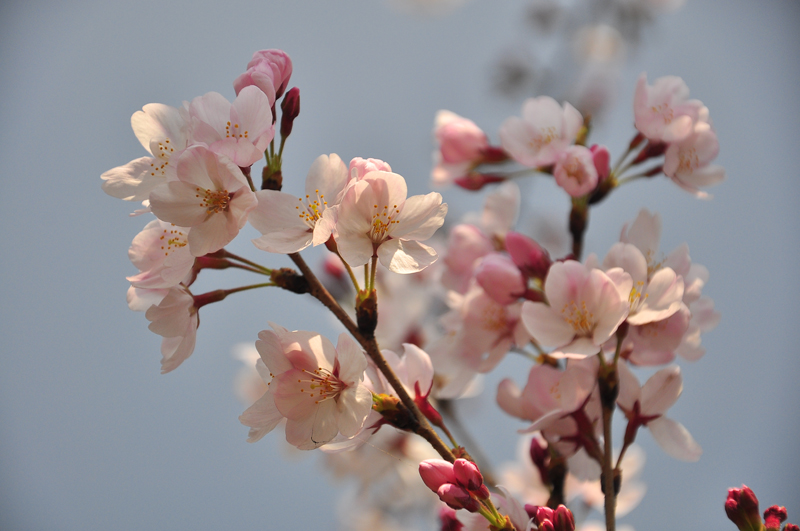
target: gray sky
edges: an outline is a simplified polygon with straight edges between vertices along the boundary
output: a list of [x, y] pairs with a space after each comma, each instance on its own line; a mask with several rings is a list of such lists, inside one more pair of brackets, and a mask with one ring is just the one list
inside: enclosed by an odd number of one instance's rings
[[[291, 329], [316, 329], [334, 340], [340, 330], [311, 301], [280, 292], [245, 293], [204, 309], [194, 355], [174, 373], [159, 375], [159, 337], [149, 332], [144, 317], [127, 309], [125, 276], [135, 272], [126, 257], [129, 242], [147, 221], [126, 216], [131, 208], [100, 190], [100, 173], [144, 154], [129, 126], [130, 115], [150, 101], [174, 105], [213, 90], [233, 99], [232, 83], [256, 49], [283, 48], [295, 62], [291, 86], [300, 86], [303, 108], [285, 152], [285, 175], [301, 180], [315, 157], [323, 153], [382, 158], [408, 179], [413, 194], [428, 190], [433, 114], [442, 107], [472, 118], [497, 142], [497, 128], [507, 116], [518, 113], [522, 101], [498, 100], [488, 89], [492, 58], [524, 31], [518, 19], [524, 2], [473, 0], [448, 17], [429, 19], [398, 14], [377, 0], [270, 2], [231, 2], [5, 1], [0, 8], [0, 94], [2, 182], [2, 272], [0, 402], [0, 528], [4, 530], [129, 530], [333, 528], [335, 492], [314, 455], [289, 459], [278, 431], [249, 445], [231, 385], [239, 364], [229, 356], [233, 343], [253, 340], [271, 319]], [[645, 501], [625, 521], [640, 530], [681, 528], [730, 529], [722, 510], [727, 488], [746, 482], [767, 505], [786, 504], [791, 522], [800, 523], [797, 442], [800, 438], [797, 333], [798, 191], [796, 145], [800, 4], [791, 0], [767, 2], [690, 0], [684, 9], [661, 18], [623, 72], [617, 108], [591, 137], [617, 153], [632, 134], [631, 94], [638, 74], [681, 76], [711, 111], [728, 177], [709, 203], [695, 200], [664, 179], [628, 185], [593, 211], [586, 248], [602, 255], [642, 206], [662, 213], [664, 250], [687, 241], [694, 261], [708, 266], [712, 276], [705, 290], [723, 316], [719, 328], [703, 337], [708, 354], [696, 364], [684, 364], [684, 394], [670, 414], [689, 429], [706, 452], [695, 465], [674, 461], [656, 447], [646, 432], [639, 437], [647, 452]], [[485, 404], [464, 407], [506, 439], [482, 438], [496, 462], [512, 458], [518, 423], [494, 420], [498, 410], [487, 397]], [[524, 186], [529, 208], [565, 221], [568, 202], [545, 181]], [[232, 248], [271, 266], [289, 265], [287, 259], [258, 253], [244, 236]], [[457, 189], [443, 192], [455, 216], [478, 202]], [[210, 272], [202, 287], [234, 286], [246, 277]]]

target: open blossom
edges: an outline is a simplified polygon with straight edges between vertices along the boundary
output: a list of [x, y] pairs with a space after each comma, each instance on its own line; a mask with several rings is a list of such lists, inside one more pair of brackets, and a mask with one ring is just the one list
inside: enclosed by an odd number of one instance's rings
[[682, 378], [679, 366], [668, 367], [657, 371], [641, 388], [637, 379], [624, 362], [619, 362], [618, 367], [620, 382], [617, 403], [628, 419], [629, 426], [625, 434], [628, 439], [628, 432], [637, 430], [641, 425], [647, 427], [660, 447], [672, 457], [686, 461], [697, 461], [703, 451], [683, 425], [664, 416], [666, 412], [678, 399], [682, 390]]
[[193, 141], [206, 144], [210, 150], [227, 157], [239, 167], [248, 167], [261, 158], [265, 150], [274, 136], [273, 116], [268, 99], [261, 90], [255, 87], [246, 87], [238, 95], [232, 104], [220, 93], [212, 92], [196, 98], [189, 104], [188, 111], [191, 121], [191, 132]]
[[189, 227], [188, 244], [192, 256], [200, 256], [219, 250], [232, 240], [247, 221], [247, 213], [256, 206], [256, 196], [250, 189], [240, 169], [228, 159], [198, 145], [186, 150], [179, 159], [177, 165], [178, 180], [160, 185], [150, 194], [151, 208], [159, 219], [184, 227]]
[[442, 203], [441, 195], [437, 193], [407, 197], [406, 181], [400, 175], [382, 171], [374, 171], [367, 174], [348, 188], [338, 210], [337, 234], [336, 241], [341, 255], [350, 266], [359, 266], [368, 263], [373, 256], [377, 256], [382, 264], [394, 272], [401, 273], [418, 272], [433, 263], [438, 258], [435, 250], [419, 242], [429, 239], [443, 223], [447, 210], [447, 205]]
[[699, 190], [699, 188], [714, 185], [725, 179], [725, 171], [722, 166], [711, 164], [719, 152], [719, 145], [716, 134], [710, 124], [705, 122], [697, 122], [686, 137], [669, 145], [665, 154], [664, 173], [682, 188], [702, 198], [707, 197], [706, 193]]
[[270, 190], [262, 190], [256, 193], [259, 205], [250, 213], [249, 219], [251, 224], [262, 233], [262, 237], [252, 240], [256, 247], [269, 252], [280, 253], [295, 253], [311, 245], [324, 244], [330, 237], [335, 226], [335, 217], [332, 209], [339, 204], [349, 179], [348, 169], [337, 154], [319, 156], [312, 165], [306, 179], [304, 197], [299, 198], [287, 193]]
[[[630, 276], [619, 270], [605, 273], [597, 269], [591, 269], [575, 260], [552, 264], [545, 282], [544, 289], [549, 304], [526, 301], [522, 308], [522, 321], [535, 340], [544, 345], [558, 347], [563, 356], [581, 356], [596, 354], [627, 317], [629, 309], [628, 301], [620, 293], [629, 293], [632, 286]], [[610, 278], [609, 274], [614, 274], [615, 281]]]
[[592, 152], [584, 146], [575, 145], [568, 148], [559, 155], [553, 173], [556, 183], [572, 197], [581, 197], [594, 190], [598, 182], [598, 172], [595, 166]]
[[314, 449], [331, 441], [340, 433], [345, 437], [352, 437], [360, 430], [372, 407], [371, 393], [362, 383], [367, 362], [363, 352], [347, 334], [341, 334], [336, 349], [328, 339], [316, 333], [303, 331], [292, 332], [272, 323], [273, 331], [260, 331], [256, 347], [269, 373], [262, 375], [268, 387], [264, 395], [242, 414], [240, 421], [251, 428], [248, 442], [257, 441], [276, 426], [282, 418], [286, 418], [286, 441], [303, 450]]
[[105, 192], [114, 197], [131, 201], [140, 201], [147, 200], [151, 191], [156, 187], [175, 175], [174, 159], [189, 145], [188, 119], [184, 110], [156, 103], [146, 105], [131, 116], [131, 124], [136, 137], [151, 156], [138, 158], [125, 165], [107, 171], [100, 176], [104, 181], [102, 187]]
[[704, 112], [704, 105], [698, 100], [689, 100], [689, 89], [681, 78], [674, 76], [667, 76], [656, 79], [652, 86], [648, 85], [646, 73], [642, 73], [638, 79], [634, 99], [635, 127], [651, 141], [671, 143], [686, 138], [691, 132], [694, 125]]
[[140, 270], [139, 274], [127, 277], [133, 286], [139, 288], [170, 288], [186, 280], [191, 271], [195, 258], [189, 251], [188, 242], [188, 229], [156, 219], [148, 223], [145, 227], [134, 239], [128, 252], [129, 259]]
[[522, 109], [522, 117], [510, 117], [502, 124], [499, 133], [503, 148], [519, 163], [531, 167], [541, 167], [555, 164], [559, 155], [573, 143], [583, 123], [582, 115], [571, 105], [565, 102], [562, 108], [552, 97], [542, 96], [526, 100]]
[[169, 289], [167, 294], [159, 304], [151, 306], [146, 312], [145, 316], [150, 321], [149, 330], [163, 337], [161, 348], [163, 358], [161, 372], [166, 373], [175, 369], [192, 354], [196, 341], [196, 333], [199, 322], [197, 310], [194, 299], [187, 287], [180, 285]]
[[292, 73], [292, 61], [284, 51], [277, 49], [256, 51], [247, 66], [247, 70], [234, 81], [233, 85], [237, 95], [247, 86], [256, 86], [268, 97], [270, 107], [274, 106], [276, 99], [280, 98], [287, 86]]

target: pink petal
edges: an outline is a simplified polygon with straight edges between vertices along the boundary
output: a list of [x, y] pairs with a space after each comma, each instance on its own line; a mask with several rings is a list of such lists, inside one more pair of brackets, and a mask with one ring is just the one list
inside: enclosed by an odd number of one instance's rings
[[679, 366], [672, 366], [660, 370], [650, 377], [642, 388], [642, 397], [641, 402], [643, 415], [663, 415], [678, 399], [682, 391], [682, 378]]
[[671, 419], [664, 417], [660, 418], [650, 422], [647, 426], [657, 443], [668, 455], [679, 460], [693, 462], [698, 460], [702, 453], [702, 449], [683, 425]]
[[418, 242], [395, 239], [382, 243], [378, 249], [378, 255], [381, 263], [394, 273], [407, 274], [419, 272], [435, 262], [438, 256], [434, 249]]
[[273, 394], [268, 390], [253, 404], [240, 415], [239, 419], [242, 424], [251, 428], [247, 442], [255, 442], [274, 429], [280, 421], [284, 418], [275, 406]]

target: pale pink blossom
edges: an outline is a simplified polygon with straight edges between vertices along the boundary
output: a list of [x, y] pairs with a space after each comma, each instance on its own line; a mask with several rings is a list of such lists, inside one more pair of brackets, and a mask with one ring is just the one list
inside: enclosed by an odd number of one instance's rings
[[638, 380], [623, 361], [618, 364], [619, 382], [619, 393], [617, 403], [626, 416], [629, 424], [635, 429], [641, 426], [647, 427], [660, 447], [668, 454], [674, 458], [686, 461], [697, 461], [703, 451], [683, 425], [664, 416], [667, 411], [678, 399], [682, 390], [682, 380], [680, 368], [676, 366], [668, 367], [660, 370], [650, 377], [644, 385], [640, 387]]
[[286, 88], [292, 73], [292, 61], [284, 51], [276, 49], [256, 51], [247, 66], [247, 70], [236, 79], [233, 84], [237, 96], [247, 86], [257, 86], [267, 97], [271, 108], [275, 102], [282, 95]]
[[257, 247], [268, 252], [281, 253], [295, 253], [311, 245], [324, 244], [330, 238], [335, 225], [334, 207], [338, 206], [349, 179], [347, 168], [337, 154], [319, 156], [314, 162], [306, 177], [305, 188], [305, 196], [299, 198], [284, 192], [269, 190], [257, 191], [258, 205], [249, 215], [250, 223], [263, 235], [252, 241]]
[[522, 109], [522, 117], [510, 117], [502, 124], [499, 134], [503, 148], [519, 163], [531, 167], [544, 167], [555, 163], [560, 153], [566, 150], [574, 141], [583, 124], [583, 118], [573, 106], [565, 102], [562, 108], [554, 99], [546, 96], [526, 100]]
[[127, 303], [130, 309], [134, 311], [147, 311], [151, 306], [159, 304], [169, 292], [169, 288], [150, 289], [152, 288], [137, 288], [134, 286], [130, 286], [126, 294]]
[[602, 346], [615, 332], [628, 315], [629, 307], [628, 300], [620, 294], [631, 291], [632, 283], [629, 275], [621, 271], [610, 271], [616, 280], [598, 269], [592, 269], [576, 261], [566, 261], [552, 265], [545, 281], [544, 290], [549, 304], [527, 301], [522, 306], [522, 321], [537, 343], [558, 348], [562, 356], [581, 356], [599, 353]]
[[126, 278], [135, 288], [167, 289], [185, 281], [191, 272], [195, 257], [189, 252], [188, 241], [188, 235], [189, 229], [156, 219], [148, 223], [145, 227], [134, 239], [128, 252], [129, 259], [141, 273]]
[[248, 167], [262, 158], [265, 150], [273, 138], [275, 133], [270, 103], [264, 93], [256, 87], [244, 87], [232, 104], [220, 93], [212, 92], [196, 98], [189, 104], [188, 111], [191, 121], [191, 132], [193, 141], [207, 145], [210, 150], [227, 157], [239, 167]]
[[188, 244], [192, 256], [200, 256], [219, 250], [231, 241], [247, 221], [247, 213], [256, 206], [256, 197], [249, 187], [242, 172], [234, 163], [202, 146], [193, 146], [182, 154], [177, 163], [178, 180], [163, 184], [152, 191], [150, 196], [151, 208], [159, 219], [184, 227], [189, 227]]
[[191, 292], [185, 286], [179, 285], [169, 289], [167, 295], [156, 305], [151, 306], [145, 313], [145, 317], [150, 321], [149, 330], [163, 337], [161, 348], [162, 355], [161, 370], [162, 374], [172, 371], [176, 368], [191, 355], [194, 349], [196, 340], [196, 333], [199, 322], [197, 309]]
[[527, 283], [520, 270], [508, 256], [500, 253], [491, 253], [483, 258], [477, 266], [474, 272], [477, 283], [482, 287], [488, 296], [501, 305], [508, 305], [517, 301], [526, 291]]
[[439, 110], [436, 115], [433, 133], [435, 139], [439, 146], [434, 153], [434, 167], [431, 174], [434, 187], [449, 184], [459, 177], [467, 175], [471, 169], [480, 162], [484, 152], [489, 146], [488, 138], [484, 132], [472, 121], [446, 110]]
[[340, 254], [351, 267], [367, 264], [373, 256], [377, 256], [382, 264], [393, 272], [406, 274], [421, 271], [437, 259], [437, 251], [419, 242], [429, 239], [443, 223], [447, 210], [447, 205], [442, 203], [441, 195], [437, 193], [407, 197], [407, 189], [405, 181], [400, 175], [388, 172], [376, 171], [367, 174], [348, 188], [338, 210], [337, 233], [336, 240]]
[[314, 449], [331, 441], [340, 433], [345, 437], [352, 437], [358, 433], [372, 408], [371, 393], [362, 383], [367, 363], [364, 353], [347, 334], [341, 334], [336, 349], [328, 339], [316, 333], [303, 331], [292, 332], [273, 324], [273, 331], [261, 331], [256, 346], [270, 375], [264, 376], [268, 389], [260, 399], [243, 413], [239, 421], [251, 428], [248, 442], [254, 442], [273, 429], [282, 418], [286, 418], [286, 441], [302, 450]]
[[379, 171], [392, 172], [391, 168], [389, 164], [379, 159], [369, 158], [365, 159], [361, 157], [355, 157], [350, 161], [349, 168], [350, 179], [356, 181], [362, 179], [368, 172]]
[[569, 147], [559, 155], [553, 173], [556, 183], [572, 197], [581, 197], [594, 190], [598, 182], [598, 173], [596, 169], [592, 152], [584, 146], [573, 145]]
[[114, 197], [130, 201], [142, 201], [148, 199], [150, 192], [157, 186], [176, 176], [174, 162], [178, 156], [190, 143], [188, 118], [184, 110], [157, 103], [152, 103], [144, 106], [142, 111], [137, 111], [131, 118], [131, 124], [136, 137], [151, 156], [135, 159], [127, 164], [104, 172], [101, 177], [104, 181], [102, 187], [105, 192]]
[[666, 150], [664, 164], [664, 173], [683, 189], [692, 193], [701, 198], [705, 198], [709, 195], [699, 189], [717, 184], [725, 179], [725, 169], [721, 166], [711, 164], [719, 152], [719, 145], [716, 134], [708, 122], [697, 122], [691, 130], [689, 134], [682, 139], [670, 144]]
[[465, 293], [469, 287], [475, 265], [480, 259], [493, 251], [494, 246], [491, 240], [477, 226], [466, 224], [459, 224], [452, 228], [448, 235], [447, 251], [443, 259], [445, 270], [442, 275], [442, 284], [447, 288], [460, 293]]
[[674, 76], [667, 76], [656, 79], [652, 86], [648, 85], [646, 73], [642, 73], [638, 79], [634, 99], [635, 127], [651, 141], [669, 143], [681, 140], [691, 134], [694, 125], [705, 111], [702, 103], [698, 100], [689, 100], [689, 89], [681, 78]]

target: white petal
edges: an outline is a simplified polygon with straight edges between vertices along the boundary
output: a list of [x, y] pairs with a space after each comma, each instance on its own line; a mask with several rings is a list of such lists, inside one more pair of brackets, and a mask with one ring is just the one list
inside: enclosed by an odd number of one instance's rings
[[659, 446], [669, 455], [674, 458], [685, 461], [693, 462], [698, 460], [702, 453], [702, 449], [683, 425], [671, 419], [664, 417], [651, 421], [647, 426]]
[[378, 247], [378, 255], [382, 264], [395, 273], [406, 274], [419, 272], [435, 262], [438, 256], [434, 249], [416, 241], [408, 241], [396, 239], [385, 242]]
[[284, 417], [280, 413], [275, 406], [273, 393], [269, 390], [252, 405], [240, 415], [239, 419], [242, 424], [251, 428], [247, 442], [255, 442], [259, 440], [266, 434], [273, 430]]

